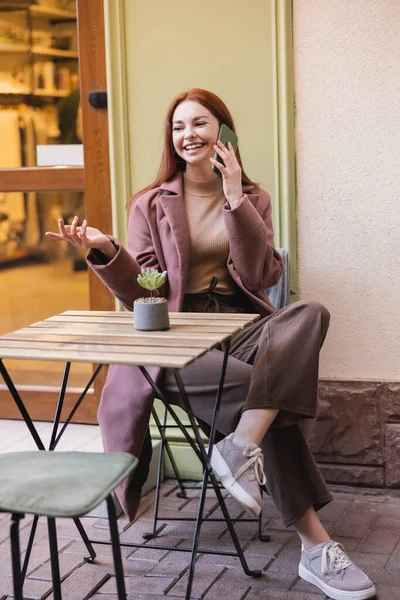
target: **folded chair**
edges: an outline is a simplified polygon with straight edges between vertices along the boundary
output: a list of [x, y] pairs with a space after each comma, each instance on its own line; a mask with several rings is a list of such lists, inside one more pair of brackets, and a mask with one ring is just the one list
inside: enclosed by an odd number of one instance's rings
[[[152, 416], [160, 435], [161, 443], [157, 473], [155, 502], [153, 522], [153, 526], [151, 531], [143, 534], [143, 539], [151, 539], [157, 536], [160, 530], [156, 528], [158, 521], [165, 521], [169, 520], [178, 521], [182, 520], [187, 521], [195, 521], [195, 518], [174, 518], [159, 516], [160, 491], [162, 479], [164, 462], [164, 449], [167, 454], [180, 490], [176, 493], [178, 498], [188, 498], [186, 491], [198, 487], [190, 481], [183, 479], [181, 475], [167, 438], [167, 430], [180, 428], [177, 424], [171, 424], [168, 420], [168, 411], [164, 407], [164, 415], [160, 418], [155, 407], [152, 408]], [[277, 308], [282, 308], [290, 304], [290, 282], [289, 259], [287, 249], [277, 248], [283, 259], [283, 268], [281, 277], [278, 283], [274, 286], [266, 290], [268, 296], [272, 304]], [[261, 541], [266, 542], [270, 541], [270, 536], [262, 533], [262, 510], [258, 519], [250, 518], [243, 518], [237, 519], [241, 522], [258, 522], [258, 536]], [[204, 521], [224, 521], [224, 519], [219, 519], [205, 516]], [[190, 423], [184, 424], [190, 429]], [[232, 520], [234, 524], [237, 521]]]

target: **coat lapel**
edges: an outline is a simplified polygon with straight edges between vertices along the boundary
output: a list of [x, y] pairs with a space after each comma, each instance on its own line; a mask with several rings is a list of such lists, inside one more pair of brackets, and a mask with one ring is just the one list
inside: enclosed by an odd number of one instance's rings
[[189, 228], [183, 195], [182, 182], [182, 174], [178, 173], [173, 179], [165, 183], [161, 187], [161, 192], [160, 201], [169, 224], [175, 242], [178, 265], [179, 269], [177, 273], [167, 274], [170, 279], [175, 276], [178, 279], [174, 282], [179, 290], [179, 298], [182, 302], [187, 280], [190, 251], [190, 239]]

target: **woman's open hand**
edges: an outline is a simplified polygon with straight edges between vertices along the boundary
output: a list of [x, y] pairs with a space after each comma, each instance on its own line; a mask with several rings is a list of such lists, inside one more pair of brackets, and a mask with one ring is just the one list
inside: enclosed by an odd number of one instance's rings
[[210, 162], [218, 168], [222, 174], [224, 195], [233, 209], [237, 205], [243, 196], [242, 181], [242, 170], [236, 156], [235, 152], [231, 143], [228, 141], [228, 148], [218, 140], [216, 145], [213, 146], [215, 150], [224, 162], [225, 166], [213, 158], [210, 158]]
[[93, 248], [102, 251], [108, 258], [112, 258], [116, 254], [116, 250], [109, 238], [98, 229], [88, 226], [86, 219], [85, 219], [80, 227], [78, 224], [78, 218], [76, 215], [70, 225], [66, 225], [62, 219], [58, 219], [59, 233], [51, 232], [46, 232], [46, 236], [59, 241], [66, 241], [79, 248]]

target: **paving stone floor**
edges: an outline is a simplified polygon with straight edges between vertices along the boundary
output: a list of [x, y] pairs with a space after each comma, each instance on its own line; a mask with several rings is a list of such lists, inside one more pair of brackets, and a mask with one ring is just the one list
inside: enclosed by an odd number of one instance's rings
[[[315, 600], [326, 598], [316, 588], [299, 579], [297, 573], [300, 545], [295, 531], [285, 529], [268, 497], [264, 501], [263, 529], [271, 535], [271, 542], [265, 543], [258, 540], [256, 523], [237, 523], [236, 529], [250, 568], [262, 569], [262, 577], [256, 580], [243, 574], [238, 558], [234, 557], [198, 554], [192, 597], [208, 600]], [[335, 501], [320, 511], [321, 518], [333, 538], [344, 544], [352, 559], [368, 573], [377, 585], [379, 600], [400, 600], [400, 499], [372, 491], [361, 493], [355, 489], [334, 488]], [[72, 520], [60, 520], [57, 525], [63, 600], [117, 600], [110, 546], [97, 545], [97, 558], [93, 564], [84, 562], [85, 550]], [[184, 598], [190, 553], [152, 549], [135, 549], [123, 547], [122, 551], [128, 600], [154, 600], [162, 598]], [[24, 590], [24, 599], [52, 599], [51, 580], [46, 522], [40, 519]], [[163, 484], [160, 515], [165, 518], [178, 516], [193, 517], [196, 513], [198, 492], [192, 489], [187, 500], [176, 497], [176, 482], [168, 481]], [[119, 518], [121, 541], [141, 542], [143, 533], [151, 529], [154, 498], [154, 491], [143, 498], [138, 519], [131, 525], [124, 516]], [[8, 532], [10, 515], [0, 515], [0, 600], [13, 597]], [[155, 544], [177, 547], [190, 547], [193, 524], [189, 522], [161, 521], [161, 531]], [[232, 543], [224, 523], [204, 523], [201, 540], [201, 547], [232, 549]], [[108, 540], [108, 523], [106, 519], [84, 517], [83, 524], [92, 539]], [[213, 492], [207, 492], [206, 509], [213, 518], [221, 516]], [[32, 517], [26, 517], [21, 524], [21, 549], [26, 544]], [[233, 499], [228, 498], [227, 503], [232, 517], [244, 516]]]

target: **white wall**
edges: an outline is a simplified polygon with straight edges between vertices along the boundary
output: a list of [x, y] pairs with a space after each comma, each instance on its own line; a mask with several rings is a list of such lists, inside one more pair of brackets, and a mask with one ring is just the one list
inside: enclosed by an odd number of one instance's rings
[[294, 38], [298, 207], [299, 288], [301, 298], [317, 298], [331, 310], [331, 327], [322, 356], [321, 377], [330, 378], [400, 380], [400, 6], [398, 0], [294, 0]]

